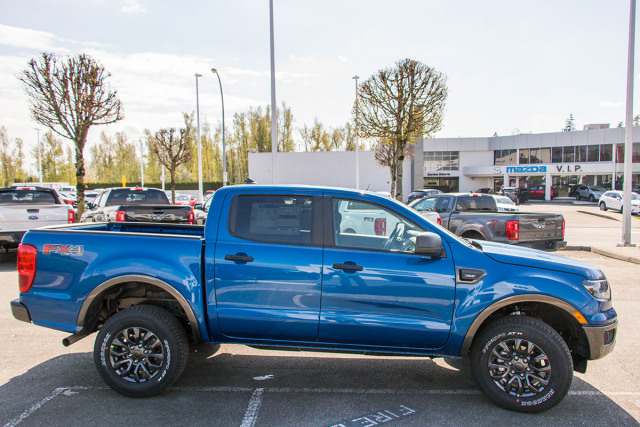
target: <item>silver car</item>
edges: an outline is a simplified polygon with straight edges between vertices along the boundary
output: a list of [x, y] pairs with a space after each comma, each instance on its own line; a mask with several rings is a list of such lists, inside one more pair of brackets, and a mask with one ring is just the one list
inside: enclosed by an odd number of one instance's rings
[[579, 185], [576, 190], [576, 200], [588, 199], [590, 202], [594, 202], [600, 199], [600, 198], [607, 190], [601, 187], [597, 186]]

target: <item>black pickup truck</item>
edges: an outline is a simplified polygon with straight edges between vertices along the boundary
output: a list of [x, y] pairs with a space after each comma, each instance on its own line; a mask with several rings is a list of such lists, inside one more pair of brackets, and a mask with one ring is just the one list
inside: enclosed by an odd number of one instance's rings
[[80, 222], [157, 222], [170, 223], [193, 224], [195, 219], [193, 209], [187, 205], [171, 205], [165, 192], [159, 189], [137, 187], [131, 188], [110, 188], [99, 194], [95, 201], [87, 205], [88, 209], [82, 216]]
[[408, 205], [419, 212], [437, 212], [441, 218], [441, 225], [456, 235], [466, 238], [527, 246], [535, 249], [556, 250], [566, 246], [564, 239], [565, 221], [562, 215], [558, 213], [522, 213], [498, 212], [495, 200], [492, 195], [472, 193], [448, 193], [424, 197]]

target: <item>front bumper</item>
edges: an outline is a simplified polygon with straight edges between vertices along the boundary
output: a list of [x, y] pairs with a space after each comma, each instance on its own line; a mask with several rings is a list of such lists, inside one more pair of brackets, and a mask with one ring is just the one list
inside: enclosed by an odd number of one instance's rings
[[584, 325], [582, 326], [587, 338], [589, 347], [589, 352], [588, 359], [591, 360], [602, 358], [608, 354], [614, 349], [618, 324], [617, 320], [612, 324], [604, 326], [590, 326]]
[[11, 309], [13, 317], [18, 320], [26, 322], [31, 323], [31, 318], [29, 313], [27, 307], [18, 300], [14, 300], [10, 302], [11, 306]]

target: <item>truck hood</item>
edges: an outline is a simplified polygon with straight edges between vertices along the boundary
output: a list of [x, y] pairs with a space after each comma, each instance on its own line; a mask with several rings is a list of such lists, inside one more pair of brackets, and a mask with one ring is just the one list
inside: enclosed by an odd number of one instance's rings
[[577, 274], [591, 280], [604, 279], [604, 275], [600, 269], [591, 265], [547, 252], [513, 245], [483, 241], [479, 241], [483, 252], [488, 256], [497, 262], [514, 265], [552, 270], [562, 272]]

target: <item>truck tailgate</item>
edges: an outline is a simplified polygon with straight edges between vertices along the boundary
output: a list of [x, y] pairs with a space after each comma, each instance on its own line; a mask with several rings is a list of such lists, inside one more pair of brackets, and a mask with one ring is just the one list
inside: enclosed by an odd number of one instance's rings
[[69, 209], [67, 205], [34, 205], [17, 204], [15, 205], [4, 205], [0, 207], [0, 222], [2, 231], [21, 231], [39, 227], [66, 224], [68, 223], [68, 211]]
[[563, 240], [563, 215], [554, 213], [519, 213], [519, 242], [527, 242], [549, 240]]

